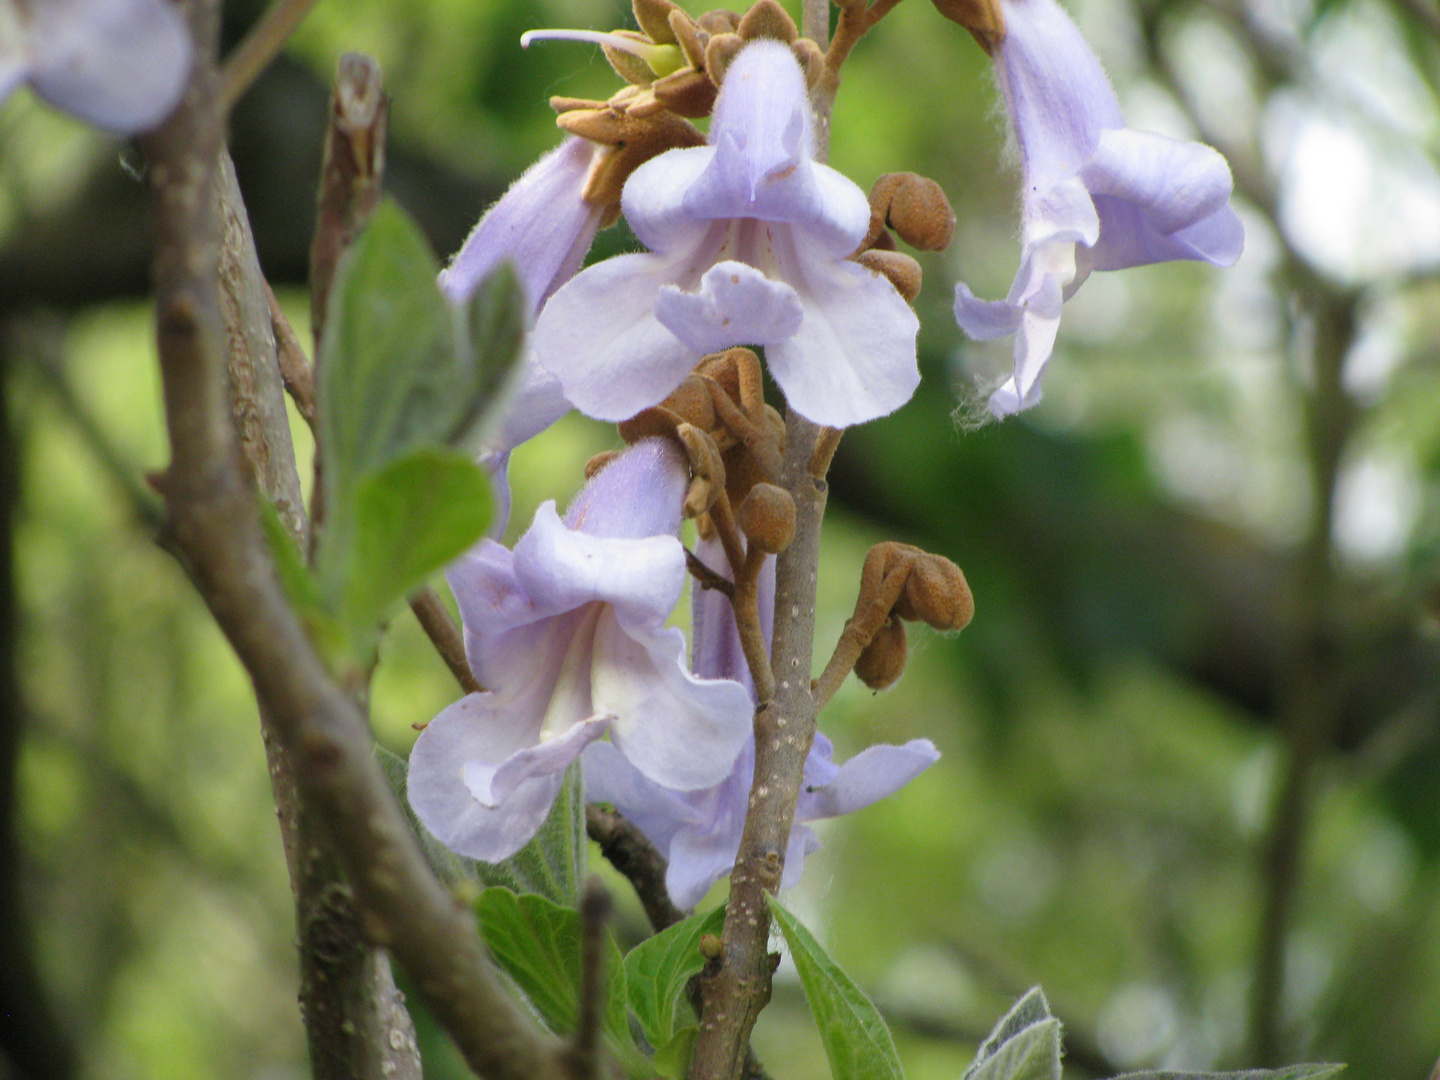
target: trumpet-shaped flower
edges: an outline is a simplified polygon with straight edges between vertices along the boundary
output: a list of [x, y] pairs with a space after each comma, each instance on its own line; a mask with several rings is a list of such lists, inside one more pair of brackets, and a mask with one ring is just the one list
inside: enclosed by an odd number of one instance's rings
[[86, 121], [118, 134], [130, 134], [156, 126], [177, 103], [190, 69], [191, 51], [189, 35], [176, 7], [163, 0], [0, 0], [0, 102], [26, 80], [46, 101]]
[[1098, 61], [1076, 27], [1055, 0], [1004, 0], [1005, 35], [996, 50], [997, 74], [1023, 160], [1023, 210], [1021, 266], [1005, 301], [978, 301], [963, 283], [957, 287], [955, 314], [963, 330], [976, 340], [1015, 335], [1014, 375], [990, 396], [990, 411], [1001, 417], [1029, 407], [1040, 400], [1040, 378], [1052, 350], [1063, 304], [1093, 270], [1115, 270], [1168, 260], [1191, 259], [1229, 267], [1239, 258], [1243, 245], [1243, 227], [1228, 203], [1233, 185], [1225, 159], [1211, 147], [1127, 128], [1114, 93]]
[[[613, 803], [667, 857], [667, 891], [680, 908], [694, 907], [714, 883], [731, 871], [741, 839], [754, 770], [755, 748], [752, 734], [726, 778], [710, 789], [686, 792], [671, 790], [645, 777], [611, 745], [598, 743], [585, 750], [584, 763], [588, 799]], [[919, 738], [902, 746], [880, 745], [870, 747], [840, 766], [832, 762], [833, 747], [826, 735], [818, 733], [803, 768], [803, 781], [786, 854], [782, 884], [788, 887], [800, 881], [804, 858], [818, 847], [819, 839], [806, 823], [858, 810], [898, 790], [939, 758], [931, 742]], [[691, 665], [702, 676], [729, 678], [751, 685], [728, 601], [720, 594], [695, 588], [692, 597], [694, 651]], [[773, 616], [774, 559], [770, 559], [760, 589], [762, 624], [767, 636]], [[702, 543], [698, 554], [713, 567], [724, 565], [717, 543]]]
[[[439, 279], [440, 288], [453, 304], [465, 303], [483, 279], [507, 259], [513, 264], [525, 291], [531, 319], [552, 293], [576, 273], [590, 249], [606, 209], [583, 199], [583, 192], [596, 158], [604, 148], [583, 138], [570, 137], [527, 169], [481, 219]], [[482, 462], [490, 472], [497, 499], [497, 513], [491, 535], [502, 535], [508, 520], [510, 497], [507, 472], [510, 451], [551, 425], [571, 409], [556, 379], [537, 363], [533, 349], [527, 347], [504, 393], [495, 428], [487, 434]]]
[[750, 731], [753, 706], [745, 688], [736, 682], [696, 678], [684, 667], [684, 635], [664, 625], [687, 580], [684, 551], [676, 537], [687, 474], [683, 456], [669, 441], [640, 442], [596, 476], [574, 501], [563, 522], [547, 502], [512, 552], [486, 539], [447, 574], [463, 615], [468, 659], [487, 692], [470, 694], [438, 715], [420, 734], [410, 757], [408, 792], [412, 806], [424, 826], [453, 850], [483, 861], [497, 862], [519, 850], [540, 827], [561, 785], [565, 768], [585, 747], [608, 732], [613, 750], [650, 781], [680, 790], [704, 788], [725, 778]]
[[727, 70], [712, 118], [709, 146], [670, 150], [636, 169], [624, 188], [621, 210], [650, 253], [617, 256], [586, 269], [555, 293], [540, 314], [533, 339], [541, 364], [557, 376], [569, 400], [582, 411], [605, 420], [621, 420], [664, 399], [705, 354], [736, 345], [763, 345], [771, 372], [793, 408], [815, 422], [840, 428], [885, 415], [907, 401], [918, 383], [915, 315], [886, 278], [845, 258], [856, 250], [868, 229], [869, 209], [865, 194], [841, 174], [813, 160], [812, 121], [803, 73], [790, 49], [775, 40], [756, 40], [743, 48]]

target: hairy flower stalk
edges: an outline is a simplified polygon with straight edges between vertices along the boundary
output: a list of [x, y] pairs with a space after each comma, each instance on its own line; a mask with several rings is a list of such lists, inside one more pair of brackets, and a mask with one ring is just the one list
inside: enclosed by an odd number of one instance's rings
[[649, 780], [682, 791], [711, 786], [726, 777], [748, 734], [752, 709], [749, 695], [738, 682], [695, 678], [684, 668], [684, 636], [664, 625], [687, 580], [683, 548], [675, 537], [687, 478], [683, 455], [670, 441], [655, 438], [636, 444], [599, 473], [574, 501], [563, 522], [548, 502], [512, 552], [486, 539], [447, 574], [461, 609], [470, 664], [488, 692], [470, 695], [443, 711], [423, 731], [410, 756], [409, 797], [420, 821], [451, 849], [490, 863], [511, 856], [535, 834], [560, 788], [565, 768], [590, 744], [608, 733], [614, 749]]
[[1021, 266], [1005, 301], [978, 301], [963, 283], [956, 288], [955, 314], [962, 329], [976, 340], [1015, 335], [1014, 374], [990, 396], [989, 408], [997, 417], [1015, 413], [1040, 401], [1040, 379], [1054, 345], [1063, 305], [1093, 270], [1109, 271], [1176, 259], [1203, 260], [1222, 267], [1234, 264], [1243, 249], [1243, 227], [1228, 203], [1233, 185], [1228, 164], [1212, 147], [1127, 128], [1118, 101], [1095, 55], [1056, 0], [1003, 0], [1004, 37], [993, 51], [998, 79], [1021, 155], [1023, 171]]

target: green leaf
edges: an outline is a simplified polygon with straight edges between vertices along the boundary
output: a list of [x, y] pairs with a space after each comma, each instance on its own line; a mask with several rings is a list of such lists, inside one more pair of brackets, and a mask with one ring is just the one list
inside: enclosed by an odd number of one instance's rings
[[704, 967], [704, 958], [700, 952], [700, 939], [705, 933], [718, 934], [723, 927], [724, 907], [706, 913], [694, 915], [669, 927], [635, 946], [625, 957], [630, 1008], [634, 1012], [649, 1043], [657, 1049], [657, 1063], [660, 1055], [659, 1049], [670, 1043], [677, 1032], [677, 1005], [684, 1024], [694, 1023], [695, 1016], [683, 997], [687, 982]]
[[1049, 1019], [1025, 1027], [983, 1056], [978, 1056], [961, 1080], [1061, 1080], [1060, 1050], [1060, 1021]]
[[341, 262], [333, 284], [318, 365], [318, 439], [323, 460], [322, 481], [327, 519], [333, 527], [345, 517], [345, 508], [361, 477], [378, 469], [414, 446], [440, 442], [440, 434], [450, 430], [457, 406], [453, 392], [458, 360], [453, 316], [435, 281], [439, 268], [419, 227], [400, 209], [389, 201], [383, 202]]
[[830, 1064], [833, 1080], [903, 1080], [903, 1072], [889, 1030], [872, 1002], [826, 954], [808, 930], [772, 896], [767, 894], [770, 911], [782, 933], [795, 963]]
[[[581, 968], [580, 913], [535, 895], [518, 896], [508, 889], [497, 887], [484, 890], [475, 905], [480, 930], [494, 957], [552, 1030], [559, 1035], [573, 1034], [578, 1023]], [[625, 965], [611, 935], [606, 935], [606, 1001], [603, 1028], [606, 1044], [633, 1075], [644, 1075], [650, 1064], [637, 1052], [630, 1036], [625, 1003], [627, 999]]]
[[1026, 993], [999, 1022], [979, 1049], [975, 1059], [963, 1075], [962, 1080], [1059, 1080], [1061, 1075], [1060, 1056], [1060, 1024], [1051, 1015], [1041, 989], [1035, 987]]
[[333, 587], [342, 590], [342, 620], [355, 641], [364, 642], [392, 606], [480, 538], [490, 523], [494, 507], [489, 482], [484, 470], [464, 456], [451, 451], [428, 448], [416, 450], [365, 477], [355, 497], [350, 557], [326, 569], [341, 575]]
[[682, 1028], [656, 1050], [652, 1062], [653, 1071], [670, 1080], [685, 1080], [698, 1034], [698, 1026], [693, 1024]]
[[487, 864], [456, 854], [428, 832], [411, 811], [407, 795], [408, 761], [377, 745], [376, 754], [434, 872], [451, 887], [465, 883], [483, 887], [505, 887], [518, 894], [537, 894], [564, 906], [574, 906], [578, 897], [578, 883], [584, 879], [585, 859], [584, 810], [580, 763], [575, 761], [567, 770], [561, 792], [536, 837], [518, 853], [500, 864]]
[[1113, 1080], [1326, 1080], [1337, 1075], [1346, 1067], [1342, 1064], [1299, 1064], [1276, 1069], [1262, 1069], [1222, 1072], [1143, 1071], [1123, 1074]]
[[520, 280], [510, 262], [506, 260], [479, 283], [457, 323], [457, 341], [463, 387], [459, 388], [457, 400], [470, 406], [459, 412], [447, 440], [448, 445], [467, 445], [484, 417], [486, 406], [495, 399], [502, 384], [512, 371], [521, 354], [526, 330], [526, 302]]

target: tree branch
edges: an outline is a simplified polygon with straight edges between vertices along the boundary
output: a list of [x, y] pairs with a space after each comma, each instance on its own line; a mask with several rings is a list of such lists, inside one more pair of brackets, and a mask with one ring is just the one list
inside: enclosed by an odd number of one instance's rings
[[654, 930], [658, 932], [682, 920], [685, 914], [671, 900], [665, 882], [667, 867], [665, 859], [640, 831], [619, 813], [591, 804], [586, 807], [587, 835], [600, 846], [602, 853], [615, 869], [630, 881]]
[[257, 519], [256, 501], [238, 458], [224, 362], [225, 333], [218, 288], [220, 242], [215, 183], [222, 133], [214, 52], [217, 18], [214, 0], [197, 0], [189, 8], [197, 46], [190, 86], [174, 116], [143, 141], [154, 195], [157, 231], [155, 264], [157, 337], [172, 456], [161, 485], [167, 500], [167, 529], [187, 561], [204, 599], [249, 672], [282, 746], [292, 757], [302, 797], [313, 801], [343, 859], [367, 940], [391, 948], [474, 1069], [497, 1080], [559, 1080], [566, 1076], [560, 1046], [512, 1002], [492, 970], [468, 912], [430, 873], [378, 766], [362, 719], [322, 666], [279, 587]]

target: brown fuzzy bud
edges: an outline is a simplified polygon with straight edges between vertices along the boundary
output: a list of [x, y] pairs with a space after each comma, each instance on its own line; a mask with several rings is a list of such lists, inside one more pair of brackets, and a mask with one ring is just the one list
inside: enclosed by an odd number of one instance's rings
[[854, 261], [865, 267], [886, 277], [906, 301], [913, 304], [921, 290], [922, 274], [920, 265], [914, 258], [901, 252], [872, 249], [854, 256]]
[[788, 46], [799, 38], [799, 31], [790, 15], [776, 0], [759, 0], [742, 16], [736, 32], [747, 41], [763, 38], [779, 40]]
[[1005, 23], [999, 0], [931, 0], [939, 13], [969, 31], [984, 50], [991, 56], [1005, 37]]
[[887, 222], [899, 237], [911, 246], [920, 250], [939, 251], [948, 247], [954, 236], [956, 217], [940, 185], [933, 180], [910, 173], [902, 174], [905, 179], [894, 191], [889, 204]]
[[786, 490], [764, 482], [753, 485], [736, 512], [737, 523], [748, 539], [768, 554], [777, 554], [789, 546], [794, 537], [795, 527], [795, 507], [793, 499]]
[[854, 672], [857, 678], [868, 687], [874, 690], [881, 690], [893, 684], [902, 674], [907, 658], [907, 637], [903, 622], [893, 613], [882, 625], [856, 661]]
[[959, 631], [969, 623], [974, 613], [973, 597], [961, 569], [943, 556], [922, 553], [916, 560], [894, 609], [901, 618], [923, 622], [940, 631]]
[[723, 941], [717, 934], [702, 934], [698, 944], [701, 955], [707, 960], [717, 960], [723, 955], [724, 951]]
[[913, 173], [882, 174], [872, 187], [869, 197], [871, 208], [871, 225], [862, 249], [877, 245], [887, 225], [906, 243], [918, 249], [937, 251], [945, 249], [953, 239], [956, 218], [940, 185], [934, 181]]

